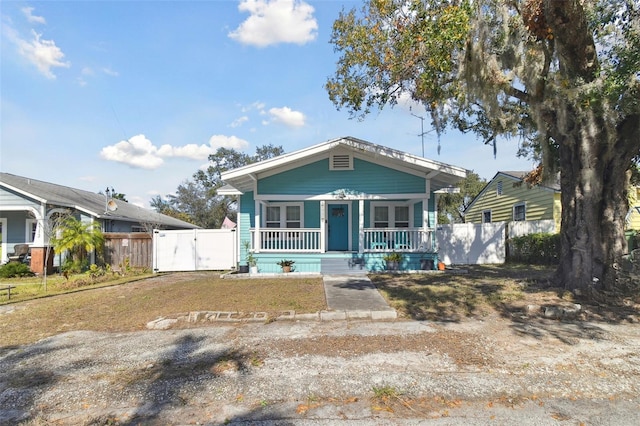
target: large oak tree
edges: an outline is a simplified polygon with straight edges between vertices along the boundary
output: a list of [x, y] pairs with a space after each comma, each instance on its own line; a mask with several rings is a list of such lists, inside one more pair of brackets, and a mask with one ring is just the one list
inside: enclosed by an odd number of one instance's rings
[[561, 257], [556, 277], [564, 287], [571, 290], [616, 289], [616, 263], [625, 252], [624, 223], [630, 168], [640, 149], [640, 7], [636, 0], [368, 0], [361, 10], [343, 11], [334, 24], [331, 42], [340, 55], [335, 75], [327, 79], [326, 88], [337, 109], [346, 108], [355, 116], [362, 118], [374, 107], [392, 106], [406, 93], [426, 107], [439, 133], [451, 128], [474, 132], [487, 143], [494, 145], [499, 137], [519, 137], [532, 155], [543, 163], [543, 177], [561, 173], [562, 198]]

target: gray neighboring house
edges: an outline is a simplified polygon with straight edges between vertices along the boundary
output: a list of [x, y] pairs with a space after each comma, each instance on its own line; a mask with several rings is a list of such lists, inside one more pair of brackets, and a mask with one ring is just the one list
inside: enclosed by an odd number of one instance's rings
[[1, 253], [0, 263], [7, 263], [7, 254], [13, 251], [15, 244], [29, 244], [31, 253], [31, 269], [38, 273], [44, 270], [45, 249], [49, 246], [49, 233], [45, 229], [50, 229], [51, 217], [57, 213], [70, 214], [82, 221], [97, 221], [101, 226], [102, 231], [123, 233], [146, 232], [151, 227], [158, 229], [193, 229], [199, 227], [190, 223], [116, 199], [107, 199], [106, 195], [78, 189], [6, 173], [0, 173], [0, 217]]

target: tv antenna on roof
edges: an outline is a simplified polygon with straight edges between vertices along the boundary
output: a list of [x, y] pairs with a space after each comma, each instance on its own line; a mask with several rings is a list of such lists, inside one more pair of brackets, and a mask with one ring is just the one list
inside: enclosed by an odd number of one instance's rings
[[421, 120], [421, 133], [417, 135], [421, 137], [422, 147], [422, 157], [426, 156], [425, 155], [424, 146], [424, 135], [429, 133], [433, 131], [434, 130], [432, 130], [425, 132], [424, 129], [424, 122], [425, 118], [421, 116], [415, 114], [411, 112], [411, 105], [409, 109], [411, 115]]
[[112, 196], [116, 194], [112, 186], [112, 188], [107, 187], [105, 191], [105, 213], [116, 211], [118, 207], [116, 202], [112, 199]]

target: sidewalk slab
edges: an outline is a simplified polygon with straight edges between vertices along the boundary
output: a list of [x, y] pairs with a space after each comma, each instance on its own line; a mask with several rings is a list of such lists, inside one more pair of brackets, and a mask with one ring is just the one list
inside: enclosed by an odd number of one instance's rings
[[[364, 317], [366, 312], [366, 317], [374, 317], [373, 312], [388, 311], [395, 314], [395, 310], [391, 308], [380, 294], [375, 286], [367, 276], [357, 275], [324, 275], [323, 280], [328, 309], [332, 311], [339, 311], [350, 312], [353, 317]], [[376, 314], [376, 316], [384, 316], [389, 314], [382, 315]]]

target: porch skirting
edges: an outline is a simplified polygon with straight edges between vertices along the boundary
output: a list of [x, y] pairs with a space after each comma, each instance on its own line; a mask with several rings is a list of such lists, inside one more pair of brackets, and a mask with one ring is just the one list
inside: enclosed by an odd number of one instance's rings
[[[276, 253], [271, 252], [267, 253], [254, 253], [257, 260], [258, 273], [283, 273], [282, 269], [277, 263], [283, 260], [294, 260], [292, 272], [297, 273], [357, 273], [380, 272], [387, 270], [387, 262], [383, 259], [386, 253], [382, 252], [359, 253], [351, 252], [305, 253]], [[402, 253], [403, 258], [398, 267], [398, 271], [436, 270], [439, 256], [434, 252], [417, 252], [415, 253]], [[331, 271], [326, 270], [328, 264], [327, 260], [331, 260]], [[323, 262], [326, 267], [323, 271]]]

